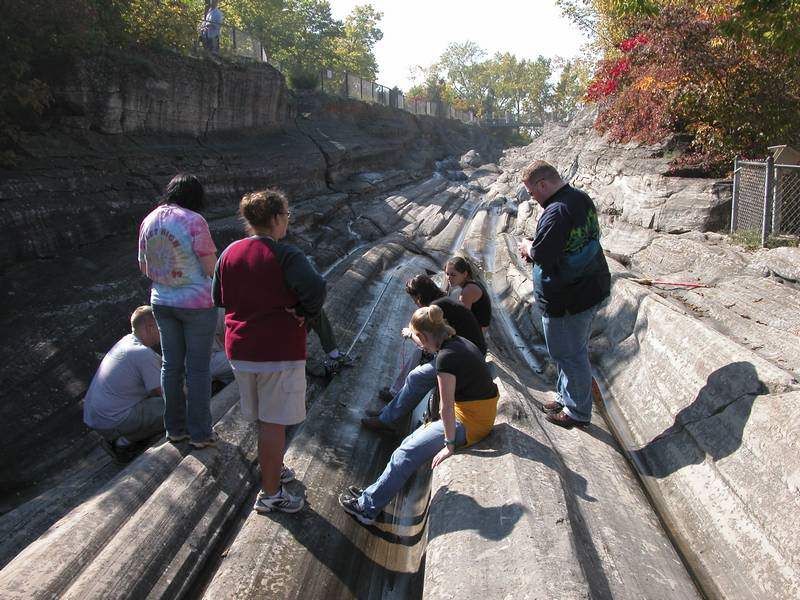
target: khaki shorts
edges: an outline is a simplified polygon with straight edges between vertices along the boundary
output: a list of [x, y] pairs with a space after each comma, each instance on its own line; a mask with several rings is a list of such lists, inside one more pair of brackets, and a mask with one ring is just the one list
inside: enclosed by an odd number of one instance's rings
[[234, 375], [239, 387], [241, 412], [245, 420], [252, 422], [258, 421], [282, 425], [291, 425], [303, 422], [306, 414], [305, 404], [306, 386], [305, 367], [299, 367], [279, 371], [263, 373], [234, 370]]

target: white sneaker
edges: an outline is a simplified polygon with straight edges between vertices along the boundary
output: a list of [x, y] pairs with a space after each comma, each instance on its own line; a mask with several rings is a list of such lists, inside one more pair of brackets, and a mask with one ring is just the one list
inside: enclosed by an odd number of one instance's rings
[[266, 513], [276, 511], [290, 513], [295, 513], [302, 509], [305, 503], [303, 498], [289, 494], [282, 485], [276, 495], [270, 496], [264, 492], [260, 491], [253, 508], [257, 513]]
[[281, 468], [280, 477], [280, 483], [282, 484], [287, 483], [294, 480], [296, 476], [295, 470], [283, 464]]

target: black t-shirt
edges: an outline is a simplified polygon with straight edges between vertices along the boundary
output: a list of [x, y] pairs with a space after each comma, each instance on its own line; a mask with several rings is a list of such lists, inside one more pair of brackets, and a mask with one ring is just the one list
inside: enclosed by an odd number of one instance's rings
[[480, 351], [484, 356], [487, 351], [487, 346], [481, 328], [472, 311], [459, 302], [449, 297], [443, 297], [430, 303], [439, 307], [443, 310], [444, 317], [450, 325], [455, 330], [456, 334], [472, 342]]
[[437, 373], [447, 373], [456, 376], [455, 402], [490, 399], [498, 395], [498, 390], [493, 381], [483, 355], [473, 343], [459, 336], [454, 336], [444, 342], [436, 357], [436, 365]]
[[479, 299], [472, 304], [471, 310], [480, 326], [481, 327], [489, 327], [491, 320], [491, 315], [492, 311], [491, 306], [491, 301], [484, 285], [477, 281], [468, 281], [465, 285], [473, 284], [480, 288], [482, 295]]

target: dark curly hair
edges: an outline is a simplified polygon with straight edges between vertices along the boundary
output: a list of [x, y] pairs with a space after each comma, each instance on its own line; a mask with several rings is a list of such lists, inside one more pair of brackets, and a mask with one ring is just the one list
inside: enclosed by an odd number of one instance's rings
[[421, 306], [428, 306], [434, 301], [445, 296], [445, 294], [428, 275], [420, 274], [407, 281], [405, 288], [407, 293], [418, 301]]

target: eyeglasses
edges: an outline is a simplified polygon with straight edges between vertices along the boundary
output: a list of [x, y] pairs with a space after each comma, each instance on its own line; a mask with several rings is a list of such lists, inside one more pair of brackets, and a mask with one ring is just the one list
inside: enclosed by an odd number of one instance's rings
[[291, 213], [291, 211], [284, 211], [286, 212], [282, 212], [278, 213], [287, 216], [287, 220], [290, 217]]

